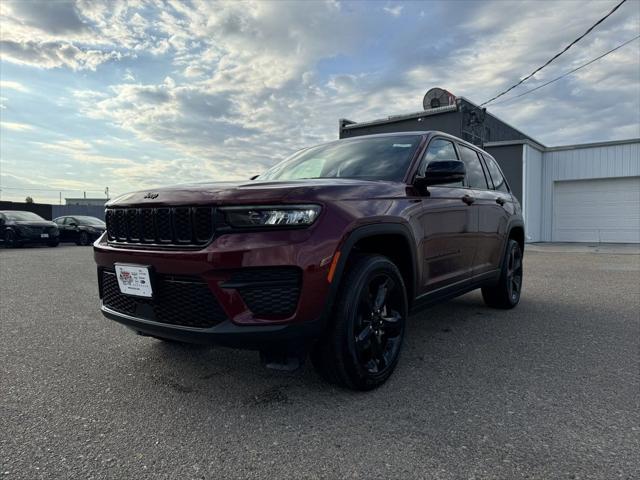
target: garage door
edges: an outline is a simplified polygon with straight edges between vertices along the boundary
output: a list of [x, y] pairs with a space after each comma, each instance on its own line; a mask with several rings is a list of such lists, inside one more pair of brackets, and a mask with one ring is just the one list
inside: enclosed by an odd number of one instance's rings
[[553, 241], [566, 242], [595, 242], [640, 243], [640, 177], [627, 177], [591, 180], [563, 181], [554, 183], [553, 216]]

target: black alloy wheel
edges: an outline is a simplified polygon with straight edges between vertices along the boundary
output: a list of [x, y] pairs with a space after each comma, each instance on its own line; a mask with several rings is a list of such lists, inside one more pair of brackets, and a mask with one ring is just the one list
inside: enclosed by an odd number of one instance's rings
[[507, 283], [508, 293], [512, 302], [517, 303], [520, 296], [522, 284], [522, 275], [523, 271], [522, 262], [522, 252], [517, 242], [510, 250], [507, 265]]
[[88, 233], [86, 231], [82, 231], [79, 238], [79, 245], [84, 246], [85, 246], [89, 245], [90, 241]]
[[6, 230], [5, 233], [5, 239], [4, 243], [6, 248], [13, 248], [18, 246], [18, 244], [16, 238], [15, 232], [11, 230]]
[[521, 246], [517, 241], [510, 239], [508, 242], [499, 279], [495, 285], [486, 286], [482, 288], [483, 299], [487, 305], [495, 308], [508, 309], [515, 307], [519, 303], [521, 295], [523, 280], [523, 252]]
[[382, 273], [372, 278], [361, 292], [356, 317], [354, 329], [353, 344], [355, 354], [361, 367], [371, 374], [381, 374], [393, 364], [399, 353], [404, 325], [403, 318], [399, 312], [401, 299], [396, 283], [388, 274]]
[[312, 351], [311, 359], [316, 370], [329, 382], [357, 390], [370, 390], [383, 384], [393, 372], [399, 360], [408, 314], [408, 302], [403, 278], [397, 266], [386, 257], [374, 254], [358, 254], [350, 259], [341, 279], [332, 319], [326, 331]]

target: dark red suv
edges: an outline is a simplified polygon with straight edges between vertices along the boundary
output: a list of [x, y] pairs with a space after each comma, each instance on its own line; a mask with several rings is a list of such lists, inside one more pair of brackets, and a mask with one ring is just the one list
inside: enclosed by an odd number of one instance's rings
[[258, 350], [268, 367], [294, 369], [310, 353], [312, 363], [327, 380], [356, 389], [368, 390], [385, 382], [397, 364], [409, 311], [480, 288], [488, 306], [511, 309], [518, 303], [521, 291], [524, 229], [520, 206], [494, 159], [484, 151], [457, 138], [438, 132], [405, 132], [341, 140], [300, 151], [249, 182], [200, 183], [126, 194], [109, 203], [106, 210], [107, 232], [94, 244], [103, 314], [141, 334], [172, 341], [218, 344]]

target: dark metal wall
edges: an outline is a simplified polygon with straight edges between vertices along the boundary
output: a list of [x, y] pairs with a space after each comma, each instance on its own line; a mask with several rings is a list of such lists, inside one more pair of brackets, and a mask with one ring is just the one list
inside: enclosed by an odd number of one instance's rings
[[420, 131], [437, 130], [453, 135], [480, 146], [484, 143], [493, 142], [518, 140], [531, 138], [503, 122], [489, 113], [485, 113], [479, 108], [463, 99], [459, 99], [459, 107], [456, 111], [427, 115], [417, 118], [393, 119], [372, 125], [355, 126], [351, 128], [340, 128], [339, 138], [348, 138], [362, 135], [408, 131]]
[[52, 220], [52, 205], [47, 204], [31, 203], [20, 202], [0, 201], [0, 210], [27, 211], [32, 212], [38, 215], [47, 220]]
[[32, 203], [18, 202], [0, 201], [0, 210], [14, 210], [29, 211], [35, 213], [45, 219], [48, 220], [66, 215], [83, 215], [92, 216], [104, 220], [104, 206], [61, 205], [56, 205]]
[[457, 111], [453, 111], [417, 118], [394, 120], [379, 124], [348, 129], [340, 129], [339, 138], [349, 138], [363, 135], [410, 131], [419, 131], [438, 130], [459, 137], [461, 136], [461, 113]]
[[522, 202], [522, 173], [523, 165], [522, 160], [523, 144], [491, 147], [485, 147], [484, 150], [494, 157], [500, 166], [505, 176], [514, 195]]

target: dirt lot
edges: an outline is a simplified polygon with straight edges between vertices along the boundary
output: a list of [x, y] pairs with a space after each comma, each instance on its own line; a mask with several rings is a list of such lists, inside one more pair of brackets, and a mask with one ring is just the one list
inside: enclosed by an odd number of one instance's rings
[[217, 348], [171, 345], [138, 336], [100, 316], [91, 248], [65, 247], [0, 250], [0, 478], [364, 478], [405, 479], [536, 478], [640, 478], [640, 317], [640, 256], [536, 250], [526, 253], [524, 294], [519, 308], [509, 312], [486, 309], [477, 291], [412, 317], [400, 366], [386, 386], [371, 393], [354, 393], [325, 385], [308, 366], [294, 376], [262, 370], [256, 353]]

